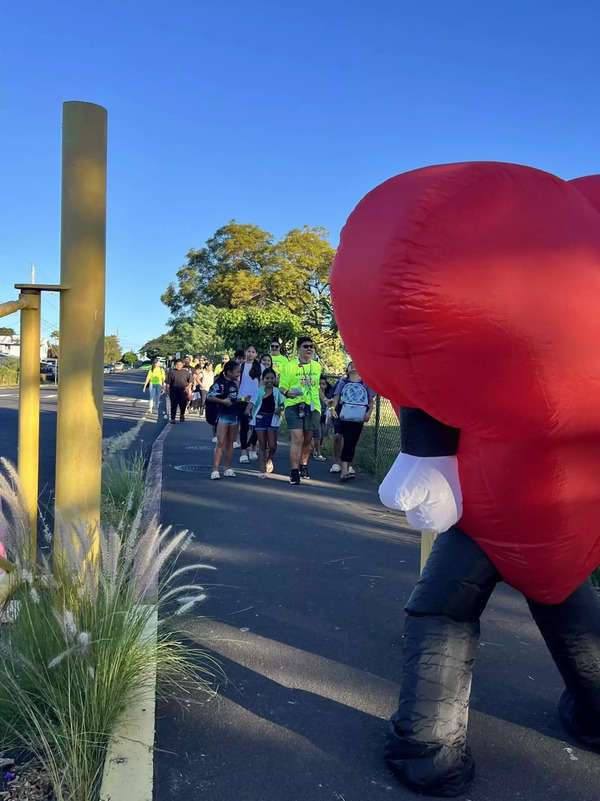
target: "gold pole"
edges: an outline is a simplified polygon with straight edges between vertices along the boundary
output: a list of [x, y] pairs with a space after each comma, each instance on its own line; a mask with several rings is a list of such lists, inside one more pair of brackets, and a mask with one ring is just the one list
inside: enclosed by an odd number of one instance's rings
[[0, 303], [0, 317], [7, 316], [26, 307], [28, 302], [27, 300], [23, 300], [21, 296], [18, 300]]
[[[66, 102], [63, 107], [61, 262], [61, 284], [67, 287], [61, 294], [56, 476], [56, 532], [66, 535], [71, 526], [83, 526], [89, 535], [92, 559], [97, 555], [101, 487], [103, 395], [103, 356], [105, 301], [106, 171], [107, 111], [94, 103]], [[55, 561], [61, 558], [60, 535], [55, 539]]]
[[422, 574], [426, 562], [432, 549], [436, 537], [435, 533], [428, 531], [421, 531], [421, 558], [420, 569]]
[[21, 311], [20, 344], [20, 386], [18, 432], [18, 471], [29, 521], [30, 540], [29, 545], [30, 550], [29, 559], [36, 560], [37, 538], [38, 484], [39, 450], [40, 377], [40, 291], [30, 290], [23, 290], [19, 299], [27, 304]]

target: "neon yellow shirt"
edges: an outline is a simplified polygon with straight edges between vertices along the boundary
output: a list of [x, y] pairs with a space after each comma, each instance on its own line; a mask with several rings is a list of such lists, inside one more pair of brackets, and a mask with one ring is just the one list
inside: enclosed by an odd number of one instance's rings
[[298, 359], [290, 360], [281, 375], [279, 389], [283, 392], [293, 388], [302, 388], [303, 394], [296, 398], [287, 398], [285, 402], [286, 407], [304, 403], [309, 404], [314, 410], [320, 410], [320, 403], [319, 386], [322, 369], [321, 365], [316, 361], [312, 360], [306, 364], [301, 364]]
[[283, 374], [288, 364], [288, 359], [281, 354], [272, 357], [273, 367], [274, 371], [279, 375]]
[[162, 367], [157, 367], [159, 368], [150, 369], [147, 374], [148, 378], [147, 379], [148, 383], [152, 385], [160, 385], [164, 384], [165, 380], [165, 372]]

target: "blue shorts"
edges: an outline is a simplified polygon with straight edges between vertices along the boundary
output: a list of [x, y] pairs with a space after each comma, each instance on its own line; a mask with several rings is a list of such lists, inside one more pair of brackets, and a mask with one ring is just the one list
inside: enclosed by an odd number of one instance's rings
[[276, 430], [277, 426], [272, 425], [273, 418], [274, 414], [258, 414], [253, 428], [257, 431], [264, 430]]
[[217, 423], [220, 424], [226, 424], [230, 426], [234, 426], [238, 425], [238, 418], [237, 414], [233, 413], [227, 413], [219, 415]]

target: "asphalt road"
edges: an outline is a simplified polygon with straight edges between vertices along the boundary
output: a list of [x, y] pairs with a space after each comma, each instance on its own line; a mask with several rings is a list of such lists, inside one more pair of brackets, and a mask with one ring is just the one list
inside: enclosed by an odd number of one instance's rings
[[[199, 571], [197, 580], [206, 585], [208, 601], [180, 622], [191, 646], [211, 652], [221, 663], [228, 678], [213, 701], [193, 697], [184, 703], [161, 703], [158, 707], [154, 801], [414, 801], [418, 797], [398, 784], [383, 765], [382, 752], [386, 721], [396, 707], [401, 673], [404, 607], [419, 572], [419, 536], [378, 502], [375, 484], [365, 475], [344, 486], [328, 473], [329, 463], [312, 465], [313, 480], [291, 488], [287, 480], [286, 449], [276, 457], [276, 473], [266, 481], [259, 481], [255, 464], [236, 466], [237, 478], [209, 481], [212, 449], [208, 427], [195, 419], [172, 429], [165, 443], [161, 521], [196, 532], [181, 561], [210, 563], [218, 572]], [[481, 640], [473, 682], [469, 734], [478, 774], [464, 801], [598, 801], [600, 797], [600, 756], [581, 748], [561, 728], [556, 708], [563, 684], [520, 593], [499, 584], [483, 616]], [[196, 472], [175, 469], [197, 464]], [[193, 574], [184, 574], [182, 581], [194, 581]]]
[[[125, 442], [124, 453], [138, 449], [147, 454], [156, 436], [162, 428], [163, 421], [157, 422], [147, 416], [148, 394], [141, 391], [146, 372], [139, 370], [134, 370], [104, 375], [104, 405], [103, 438], [104, 445], [120, 445], [115, 439], [129, 431], [132, 441]], [[57, 386], [41, 386], [40, 437], [40, 462], [39, 485], [40, 508], [45, 515], [51, 516], [53, 498], [56, 444]], [[17, 464], [18, 412], [19, 389], [0, 387], [0, 455]]]

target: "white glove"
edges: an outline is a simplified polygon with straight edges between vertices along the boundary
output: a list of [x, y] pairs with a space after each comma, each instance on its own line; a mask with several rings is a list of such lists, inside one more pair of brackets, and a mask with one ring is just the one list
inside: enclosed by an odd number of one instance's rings
[[421, 457], [400, 453], [379, 488], [379, 496], [382, 503], [389, 508], [406, 512], [407, 521], [412, 528], [440, 533], [446, 531], [462, 517], [462, 497], [456, 456]]

